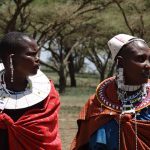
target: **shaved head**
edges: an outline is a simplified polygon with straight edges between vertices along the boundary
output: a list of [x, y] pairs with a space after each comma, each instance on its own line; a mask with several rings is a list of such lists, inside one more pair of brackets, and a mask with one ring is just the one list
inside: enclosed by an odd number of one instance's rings
[[6, 55], [13, 54], [21, 52], [23, 48], [27, 47], [29, 42], [31, 42], [33, 39], [27, 35], [23, 33], [19, 32], [10, 32], [8, 33], [1, 39], [0, 44], [0, 57], [2, 60], [5, 59]]

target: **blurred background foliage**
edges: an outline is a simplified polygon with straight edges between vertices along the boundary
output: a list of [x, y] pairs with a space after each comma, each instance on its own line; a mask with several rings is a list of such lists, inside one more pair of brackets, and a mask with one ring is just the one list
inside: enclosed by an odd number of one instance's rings
[[[77, 0], [0, 0], [0, 36], [3, 36], [6, 32], [15, 31], [26, 32], [36, 39], [40, 49], [49, 52], [49, 59], [46, 61], [41, 60], [41, 65], [48, 71], [55, 72], [58, 77], [58, 81], [57, 81], [60, 93], [66, 92], [65, 91], [66, 86], [74, 87], [78, 86], [76, 80], [77, 74], [87, 72], [96, 73], [99, 80], [100, 81], [114, 74], [115, 64], [111, 61], [111, 57], [107, 45], [107, 41], [116, 34], [121, 33], [125, 33], [137, 36], [145, 39], [150, 44], [150, 37], [149, 39], [150, 32], [149, 28], [150, 24], [150, 19], [149, 15], [150, 7], [150, 0]], [[94, 66], [95, 70], [91, 68], [87, 70], [86, 61], [90, 62]]]

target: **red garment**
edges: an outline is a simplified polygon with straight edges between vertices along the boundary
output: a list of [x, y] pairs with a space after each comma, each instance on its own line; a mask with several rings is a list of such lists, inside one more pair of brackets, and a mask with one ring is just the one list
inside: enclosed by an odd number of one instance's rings
[[57, 92], [54, 87], [53, 83], [51, 81], [51, 90], [48, 97], [46, 99], [44, 103], [44, 107], [41, 109], [35, 109], [37, 108], [28, 111], [23, 115], [15, 122], [10, 118], [7, 114], [3, 113], [0, 114], [0, 128], [3, 129], [8, 129], [8, 134], [9, 140], [10, 150], [61, 150], [61, 142], [58, 130], [58, 112], [60, 104], [59, 100], [59, 96]]
[[[88, 142], [92, 134], [99, 128], [110, 121], [111, 119], [115, 119], [118, 123], [120, 122], [121, 129], [120, 131], [121, 135], [120, 142], [121, 150], [135, 150], [136, 148], [135, 137], [135, 125], [137, 125], [137, 130], [138, 138], [137, 140], [138, 150], [150, 150], [150, 121], [146, 121], [134, 120], [132, 115], [130, 114], [126, 114], [120, 119], [119, 114], [120, 116], [120, 112], [116, 111], [112, 108], [105, 105], [102, 102], [98, 97], [98, 90], [97, 93], [90, 97], [88, 101], [83, 108], [80, 113], [79, 118], [77, 121], [78, 125], [78, 131], [71, 145], [71, 150], [83, 150], [85, 149], [81, 147], [84, 145]], [[105, 96], [114, 104], [119, 106], [120, 104], [119, 100], [117, 98], [116, 86], [114, 80], [113, 83], [112, 81], [106, 89], [105, 87]], [[102, 84], [107, 81], [102, 82], [99, 87], [101, 88], [101, 84]], [[150, 105], [150, 101], [147, 105], [148, 106]], [[148, 95], [150, 96], [150, 91]], [[118, 141], [119, 143], [119, 138]]]

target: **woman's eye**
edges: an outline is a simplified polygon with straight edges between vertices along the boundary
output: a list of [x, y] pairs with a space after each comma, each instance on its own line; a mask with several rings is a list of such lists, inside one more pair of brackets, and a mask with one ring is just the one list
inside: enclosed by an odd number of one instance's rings
[[144, 62], [146, 58], [143, 56], [138, 56], [137, 59], [138, 62]]
[[27, 53], [28, 56], [32, 56], [33, 57], [37, 55], [37, 53]]

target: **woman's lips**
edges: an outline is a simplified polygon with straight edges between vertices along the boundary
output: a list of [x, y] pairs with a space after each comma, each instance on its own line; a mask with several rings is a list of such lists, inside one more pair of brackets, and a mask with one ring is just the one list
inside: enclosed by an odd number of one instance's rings
[[33, 67], [34, 70], [38, 70], [39, 69], [39, 65], [37, 65]]
[[142, 74], [144, 78], [149, 78], [150, 76], [150, 71], [143, 71], [143, 73]]
[[38, 70], [40, 65], [38, 64], [34, 66], [34, 68], [38, 68]]

